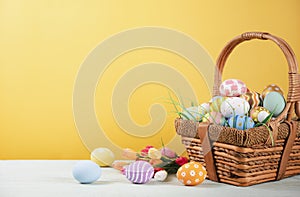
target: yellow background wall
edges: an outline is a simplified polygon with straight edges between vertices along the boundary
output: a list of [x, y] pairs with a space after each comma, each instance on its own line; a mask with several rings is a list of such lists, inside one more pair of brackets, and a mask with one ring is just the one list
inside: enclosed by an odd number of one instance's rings
[[[179, 0], [147, 0], [143, 1], [137, 0], [124, 1], [118, 0], [105, 1], [63, 0], [46, 1], [26, 0], [0, 0], [0, 142], [0, 159], [83, 159], [89, 157], [89, 153], [81, 141], [74, 123], [72, 111], [72, 93], [76, 76], [82, 62], [92, 49], [109, 36], [128, 29], [146, 26], [157, 26], [170, 28], [184, 33], [190, 36], [202, 45], [215, 61], [223, 46], [233, 37], [243, 32], [254, 30], [270, 32], [283, 38], [291, 45], [298, 57], [300, 56], [300, 0], [212, 0], [208, 1], [196, 0], [183, 1]], [[287, 92], [287, 67], [284, 57], [278, 47], [269, 42], [254, 41], [242, 45], [236, 49], [229, 60], [224, 74], [224, 78], [234, 77], [242, 79], [252, 89], [261, 91], [266, 84], [277, 83]], [[176, 66], [187, 63], [173, 54], [161, 53], [156, 50], [140, 50], [128, 55], [115, 62], [115, 66], [122, 65], [127, 62], [128, 66], [149, 61], [164, 62]], [[135, 92], [132, 102], [143, 101], [147, 102], [156, 97], [160, 96], [161, 89], [151, 90], [151, 86]], [[192, 79], [193, 86], [197, 86], [199, 102], [203, 102], [209, 99], [209, 94], [201, 79]], [[149, 117], [141, 115], [145, 113], [143, 108], [132, 108], [132, 115], [141, 124], [146, 123]], [[173, 136], [175, 131], [171, 129], [166, 136], [167, 140]], [[172, 125], [174, 116], [168, 116], [168, 124]], [[146, 91], [151, 92], [151, 99], [145, 95]], [[146, 145], [143, 140], [136, 148]], [[188, 77], [193, 78], [192, 72], [187, 72]], [[160, 144], [160, 139], [157, 135], [157, 141], [155, 145]], [[111, 122], [105, 118], [100, 121]], [[97, 105], [102, 105], [99, 100]]]

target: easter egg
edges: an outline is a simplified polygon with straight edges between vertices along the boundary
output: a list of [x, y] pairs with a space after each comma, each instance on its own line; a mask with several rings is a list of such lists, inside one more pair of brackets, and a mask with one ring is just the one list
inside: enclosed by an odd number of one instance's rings
[[263, 122], [268, 115], [270, 114], [269, 110], [267, 110], [267, 109], [263, 107], [258, 106], [254, 108], [250, 111], [250, 117], [256, 122]]
[[115, 158], [113, 153], [110, 149], [100, 147], [102, 148], [97, 148], [92, 151], [91, 156], [91, 160], [98, 164], [100, 166], [109, 166], [113, 163], [114, 159]]
[[200, 121], [202, 118], [201, 114], [199, 113], [198, 106], [194, 106], [184, 109], [182, 113], [181, 112], [181, 117], [185, 120], [191, 120]]
[[251, 117], [245, 116], [237, 115], [233, 117], [231, 117], [228, 121], [228, 123], [230, 127], [235, 128], [241, 130], [250, 129], [248, 128], [253, 128], [255, 124]]
[[261, 102], [259, 93], [250, 91], [248, 92], [247, 92], [241, 95], [240, 98], [242, 98], [246, 100], [250, 105], [251, 110], [252, 109], [260, 105]]
[[201, 113], [199, 114], [203, 116], [207, 113], [210, 112], [210, 103], [206, 102], [208, 103], [202, 103], [202, 104], [198, 106], [198, 112]]
[[73, 168], [72, 174], [73, 172], [73, 177], [80, 183], [85, 184], [92, 183], [96, 181], [100, 178], [101, 174], [101, 169], [97, 164], [92, 161], [88, 160], [85, 160], [77, 162]]
[[236, 115], [243, 115], [247, 114], [250, 108], [250, 106], [248, 102], [244, 99], [237, 97], [231, 97], [222, 102], [221, 107], [221, 113], [227, 118], [229, 118]]
[[264, 90], [262, 91], [261, 98], [264, 99], [267, 94], [271, 92], [277, 92], [282, 95], [283, 95], [283, 92], [281, 88], [275, 84], [271, 84], [267, 86], [266, 86]]
[[202, 120], [202, 122], [208, 122], [219, 125], [224, 125], [225, 121], [225, 118], [221, 113], [213, 111], [212, 112], [205, 114], [205, 115]]
[[269, 92], [265, 97], [263, 101], [263, 107], [264, 107], [270, 111], [270, 112], [274, 114], [274, 117], [278, 116], [284, 110], [285, 106], [286, 103], [284, 98], [280, 93], [276, 92]]
[[241, 95], [247, 92], [247, 88], [245, 84], [245, 83], [240, 80], [236, 79], [230, 79], [223, 81], [220, 86], [219, 89], [221, 96], [234, 97], [240, 96]]
[[193, 186], [197, 185], [201, 183], [205, 180], [207, 174], [206, 169], [202, 165], [201, 163], [192, 161], [181, 166], [178, 170], [176, 174], [178, 180], [182, 183], [187, 186]]
[[226, 97], [220, 96], [217, 96], [213, 97], [210, 101], [210, 111], [219, 112], [220, 112], [220, 107], [223, 101], [226, 100]]
[[125, 167], [125, 175], [127, 179], [133, 183], [137, 184], [141, 184], [146, 183], [150, 181], [154, 174], [154, 169], [151, 164], [145, 161], [136, 161]]

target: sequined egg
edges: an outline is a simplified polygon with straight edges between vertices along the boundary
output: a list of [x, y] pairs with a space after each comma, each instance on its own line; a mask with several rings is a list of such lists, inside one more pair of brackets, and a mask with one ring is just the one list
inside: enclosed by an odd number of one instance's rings
[[247, 114], [250, 108], [250, 106], [248, 102], [244, 99], [237, 97], [229, 97], [224, 101], [222, 102], [221, 107], [221, 113], [227, 118], [229, 118], [236, 115], [243, 115]]
[[261, 102], [260, 95], [259, 93], [251, 91], [247, 92], [241, 95], [241, 96], [239, 97], [244, 99], [250, 104], [250, 108], [252, 109], [260, 105], [261, 104], [262, 104]]
[[270, 111], [270, 112], [274, 114], [274, 118], [275, 117], [281, 114], [282, 111], [284, 110], [286, 103], [284, 98], [280, 93], [276, 92], [269, 92], [265, 97], [263, 101], [263, 107], [264, 107]]
[[283, 95], [283, 91], [278, 85], [274, 84], [269, 84], [271, 85], [266, 86], [264, 90], [262, 91], [261, 98], [264, 99], [267, 94], [271, 92], [277, 92], [282, 95]]
[[228, 123], [230, 127], [235, 128], [241, 130], [245, 130], [251, 128], [253, 128], [255, 124], [251, 117], [245, 116], [237, 115], [233, 117], [231, 117], [228, 121]]
[[150, 181], [154, 174], [154, 169], [151, 164], [145, 161], [136, 161], [134, 162], [128, 166], [125, 167], [125, 175], [127, 179], [133, 183], [138, 184], [142, 184], [146, 183]]
[[270, 114], [269, 110], [267, 110], [267, 109], [263, 107], [258, 106], [254, 108], [250, 111], [250, 117], [256, 122], [263, 122], [267, 116], [271, 115]]
[[220, 96], [217, 96], [213, 97], [210, 101], [210, 111], [219, 112], [220, 112], [220, 109], [222, 102], [226, 100], [226, 97]]
[[201, 183], [205, 180], [207, 173], [206, 169], [205, 168], [201, 163], [192, 161], [181, 166], [178, 170], [176, 174], [178, 180], [182, 183], [187, 186], [193, 186], [197, 185]]
[[219, 89], [221, 96], [232, 97], [236, 97], [241, 95], [247, 92], [247, 88], [245, 84], [245, 83], [240, 80], [236, 79], [230, 79], [223, 81], [220, 86]]
[[222, 125], [224, 125], [225, 121], [225, 117], [219, 112], [212, 111], [212, 112], [205, 114], [205, 115], [202, 120], [202, 122], [209, 122], [213, 124]]

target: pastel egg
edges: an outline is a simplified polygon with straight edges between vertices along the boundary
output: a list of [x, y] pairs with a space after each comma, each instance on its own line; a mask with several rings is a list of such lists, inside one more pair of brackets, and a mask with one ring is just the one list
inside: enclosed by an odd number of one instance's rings
[[186, 120], [191, 120], [200, 121], [202, 119], [202, 115], [199, 113], [198, 106], [194, 106], [184, 109], [182, 113], [181, 112], [181, 117]]
[[125, 167], [125, 175], [127, 179], [133, 183], [138, 184], [143, 184], [149, 182], [152, 178], [154, 174], [154, 169], [151, 164], [145, 161], [136, 161], [134, 162], [128, 166]]
[[210, 102], [210, 111], [219, 112], [220, 112], [220, 107], [222, 103], [222, 102], [226, 100], [226, 97], [220, 96], [216, 96], [212, 98]]
[[262, 91], [261, 98], [264, 99], [267, 94], [271, 92], [277, 92], [282, 95], [283, 95], [283, 91], [280, 87], [275, 84], [271, 84], [267, 86], [266, 86], [264, 90]]
[[210, 112], [210, 103], [206, 102], [208, 103], [202, 103], [202, 104], [198, 106], [198, 112], [201, 113], [199, 114], [203, 116], [207, 113]]
[[225, 121], [225, 118], [221, 113], [213, 111], [212, 112], [205, 114], [205, 115], [202, 120], [202, 122], [208, 122], [219, 125], [224, 125]]
[[250, 106], [248, 102], [244, 99], [237, 97], [229, 97], [231, 98], [227, 98], [221, 105], [221, 113], [227, 118], [229, 118], [236, 115], [243, 115], [247, 114], [250, 108]]
[[197, 185], [201, 183], [205, 180], [207, 173], [206, 169], [205, 168], [201, 163], [192, 161], [181, 166], [178, 170], [176, 174], [178, 180], [182, 183], [187, 186], [193, 186]]
[[231, 117], [228, 121], [228, 123], [230, 127], [235, 128], [241, 130], [250, 129], [248, 128], [253, 128], [255, 124], [251, 117], [245, 116], [235, 115], [237, 116]]
[[240, 96], [241, 95], [247, 92], [247, 88], [245, 84], [245, 83], [240, 80], [236, 79], [230, 79], [223, 81], [220, 86], [219, 89], [221, 96], [234, 97]]
[[109, 149], [108, 148], [104, 148], [100, 147], [93, 150], [91, 154], [91, 160], [98, 164], [100, 166], [109, 166], [113, 163], [115, 156], [114, 158], [114, 153]]
[[284, 110], [285, 106], [286, 103], [284, 98], [280, 93], [276, 92], [269, 92], [265, 97], [263, 101], [263, 107], [264, 107], [270, 111], [270, 112], [274, 114], [274, 117], [278, 116]]
[[73, 176], [79, 183], [86, 184], [92, 183], [96, 181], [100, 178], [101, 174], [101, 168], [97, 164], [92, 161], [88, 160], [85, 160], [77, 162], [73, 168], [73, 172], [72, 170]]
[[263, 122], [263, 121], [270, 113], [268, 109], [267, 111], [267, 109], [263, 107], [258, 106], [254, 108], [250, 111], [250, 117], [256, 122]]
[[240, 98], [242, 98], [246, 100], [250, 104], [250, 108], [252, 109], [260, 105], [261, 103], [261, 101], [259, 93], [251, 91], [247, 92], [241, 95]]

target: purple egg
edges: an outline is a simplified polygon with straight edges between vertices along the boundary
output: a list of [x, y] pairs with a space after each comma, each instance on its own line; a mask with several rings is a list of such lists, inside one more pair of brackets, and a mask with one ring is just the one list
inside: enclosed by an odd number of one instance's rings
[[151, 164], [145, 161], [135, 161], [135, 162], [131, 164], [125, 168], [125, 175], [127, 179], [133, 183], [140, 184], [146, 183], [150, 181], [153, 176], [154, 172], [154, 169]]

